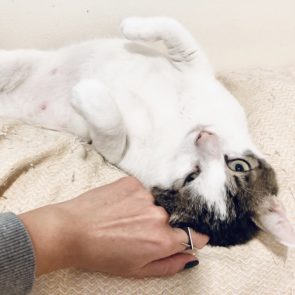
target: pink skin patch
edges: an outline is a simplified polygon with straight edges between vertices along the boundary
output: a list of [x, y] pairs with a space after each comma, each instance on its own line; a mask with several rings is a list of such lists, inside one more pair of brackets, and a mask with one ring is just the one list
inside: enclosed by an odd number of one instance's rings
[[56, 68], [55, 68], [51, 70], [50, 73], [51, 75], [55, 75], [57, 73], [58, 69]]
[[48, 105], [48, 103], [46, 102], [44, 102], [39, 106], [40, 110], [46, 110]]

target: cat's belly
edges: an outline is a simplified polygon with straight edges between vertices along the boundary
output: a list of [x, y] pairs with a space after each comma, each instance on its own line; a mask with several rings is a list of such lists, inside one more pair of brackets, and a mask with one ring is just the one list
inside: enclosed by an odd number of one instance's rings
[[89, 132], [87, 123], [72, 107], [70, 103], [70, 92], [69, 90], [65, 96], [65, 91], [63, 93], [53, 93], [49, 89], [47, 93], [41, 91], [39, 92], [35, 90], [33, 94], [32, 92], [20, 89], [14, 93], [8, 94], [0, 94], [0, 116], [2, 117], [20, 120], [26, 123], [51, 129], [69, 132], [79, 136], [86, 140], [89, 140]]

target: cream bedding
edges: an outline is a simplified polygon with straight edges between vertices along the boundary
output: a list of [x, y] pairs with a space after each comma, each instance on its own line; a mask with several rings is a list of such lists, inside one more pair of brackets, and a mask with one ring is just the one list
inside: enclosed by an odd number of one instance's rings
[[[109, 276], [101, 274], [92, 274], [73, 269], [59, 271], [40, 277], [34, 287], [32, 295], [57, 295], [144, 294], [173, 294], [177, 295], [196, 294], [209, 295], [230, 294], [295, 294], [295, 250], [289, 250], [275, 242], [266, 235], [262, 233], [259, 238], [245, 245], [228, 249], [207, 247], [199, 252], [200, 265], [192, 270], [185, 271], [169, 278], [136, 280]], [[50, 203], [69, 199], [90, 188], [111, 182], [124, 174], [114, 167], [104, 162], [100, 156], [87, 145], [72, 135], [30, 126], [7, 120], [1, 120], [0, 147], [0, 195], [0, 212], [11, 210], [17, 213]], [[280, 197], [287, 208], [290, 219], [295, 223], [295, 68], [272, 69], [256, 69], [223, 73], [220, 78], [227, 87], [238, 97], [248, 113], [249, 123], [254, 139], [276, 169], [280, 186]]]

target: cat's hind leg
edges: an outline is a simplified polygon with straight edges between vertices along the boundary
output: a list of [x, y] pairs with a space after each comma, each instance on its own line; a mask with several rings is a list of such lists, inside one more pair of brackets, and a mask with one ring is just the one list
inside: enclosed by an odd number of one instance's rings
[[206, 56], [202, 52], [200, 47], [188, 30], [176, 20], [166, 17], [153, 17], [149, 18], [139, 17], [132, 17], [124, 20], [121, 24], [121, 30], [123, 34], [128, 40], [137, 41], [157, 41], [162, 40], [168, 49], [168, 54], [171, 60], [178, 65], [200, 66], [201, 65], [210, 68], [208, 64]]
[[98, 152], [102, 154], [109, 162], [116, 164], [121, 160], [125, 151], [127, 140], [124, 124], [119, 110], [115, 102], [112, 98], [107, 87], [101, 82], [95, 79], [86, 79], [81, 81], [73, 88], [72, 95], [72, 105], [77, 112], [86, 120], [89, 125], [92, 142]]
[[0, 50], [0, 93], [7, 93], [12, 91], [24, 82], [29, 75], [30, 75], [31, 71], [32, 64], [25, 59], [18, 53], [11, 52], [3, 50]]

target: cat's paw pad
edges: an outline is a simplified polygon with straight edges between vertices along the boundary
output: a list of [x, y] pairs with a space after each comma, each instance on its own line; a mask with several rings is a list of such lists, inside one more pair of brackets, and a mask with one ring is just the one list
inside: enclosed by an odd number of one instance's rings
[[155, 41], [159, 40], [159, 37], [157, 33], [157, 27], [156, 27], [154, 22], [150, 19], [133, 17], [125, 19], [124, 19], [121, 24], [121, 31], [125, 38], [132, 41], [136, 40], [149, 41]]

